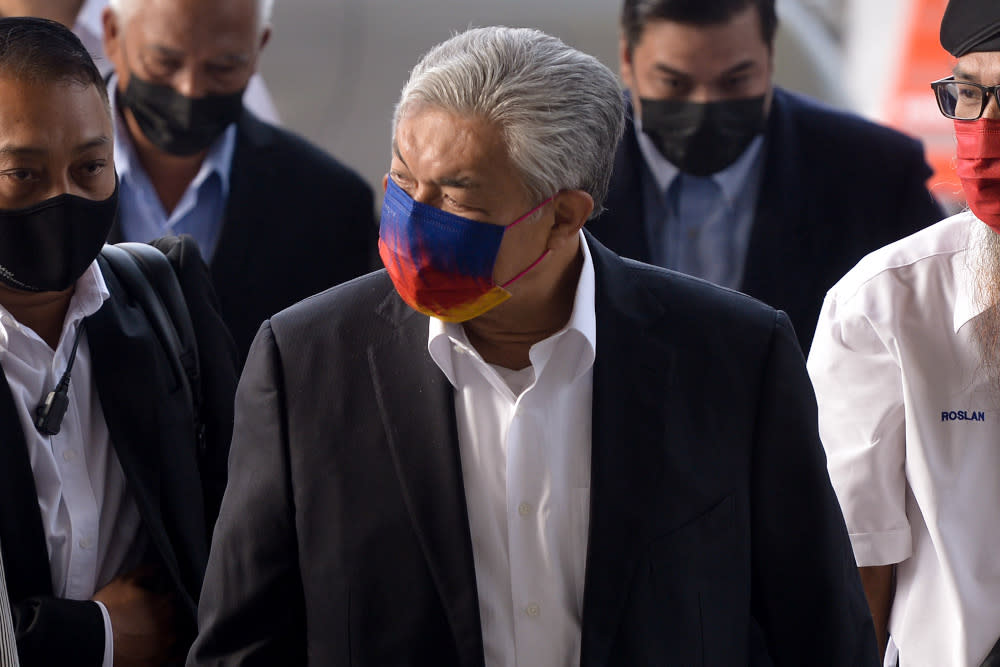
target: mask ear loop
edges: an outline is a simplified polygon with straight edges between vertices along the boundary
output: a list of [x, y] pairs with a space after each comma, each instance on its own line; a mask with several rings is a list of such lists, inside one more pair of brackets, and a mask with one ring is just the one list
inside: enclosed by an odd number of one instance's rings
[[[540, 263], [552, 250], [547, 248], [534, 262], [532, 262], [529, 266], [509, 280], [499, 286], [502, 288], [506, 288], [525, 275]], [[531, 216], [553, 200], [557, 193], [555, 193], [535, 207], [519, 218], [505, 227], [508, 229], [518, 224]]]

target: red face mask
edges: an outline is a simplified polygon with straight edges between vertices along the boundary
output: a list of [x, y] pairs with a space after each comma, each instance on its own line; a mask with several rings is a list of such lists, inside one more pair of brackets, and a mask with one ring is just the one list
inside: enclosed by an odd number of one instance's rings
[[957, 173], [961, 181], [968, 205], [976, 217], [1000, 234], [1000, 121], [986, 118], [981, 118], [975, 121], [954, 120], [957, 143]]

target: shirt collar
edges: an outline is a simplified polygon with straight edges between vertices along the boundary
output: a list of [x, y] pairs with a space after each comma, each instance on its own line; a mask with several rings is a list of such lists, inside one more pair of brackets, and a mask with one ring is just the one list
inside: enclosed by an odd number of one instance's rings
[[77, 15], [74, 27], [74, 32], [85, 30], [91, 34], [100, 36], [103, 32], [102, 17], [103, 10], [107, 5], [107, 0], [85, 0]]
[[[565, 327], [550, 337], [532, 346], [529, 355], [536, 372], [536, 377], [540, 376], [545, 362], [549, 356], [542, 353], [543, 348], [553, 346], [569, 331], [574, 331], [581, 335], [586, 343], [585, 350], [581, 355], [573, 376], [574, 381], [591, 367], [596, 355], [597, 334], [595, 301], [596, 297], [596, 282], [593, 261], [585, 236], [581, 230], [580, 239], [583, 262], [577, 286], [572, 313]], [[451, 345], [458, 345], [485, 364], [478, 352], [469, 342], [461, 324], [449, 323], [430, 317], [428, 330], [428, 352], [453, 386], [458, 387], [452, 360]]]
[[[75, 333], [75, 327], [81, 320], [96, 313], [110, 296], [107, 286], [98, 264], [95, 259], [76, 282], [75, 289], [69, 304], [60, 338], [59, 347], [63, 346], [71, 333]], [[0, 348], [6, 349], [9, 341], [10, 333], [8, 329], [13, 329], [35, 338], [41, 340], [37, 333], [25, 328], [15, 320], [6, 308], [0, 305], [0, 313], [9, 317], [12, 324], [7, 324], [8, 318], [0, 318]]]
[[[728, 205], [733, 206], [761, 153], [765, 135], [761, 134], [756, 137], [734, 163], [725, 169], [708, 177], [719, 186]], [[680, 173], [679, 169], [662, 155], [652, 140], [642, 129], [641, 119], [637, 113], [634, 117], [634, 129], [640, 150], [652, 174], [661, 196], [665, 195], [676, 178]]]
[[[107, 83], [112, 115], [115, 123], [115, 137], [114, 158], [119, 177], [123, 183], [133, 181], [137, 186], [151, 185], [139, 159], [125, 122], [117, 107], [117, 75], [112, 75]], [[232, 160], [236, 142], [236, 124], [232, 122], [211, 145], [203, 161], [198, 173], [192, 181], [188, 188], [198, 188], [213, 174], [218, 174], [223, 202], [228, 199]]]
[[956, 290], [953, 325], [955, 334], [966, 324], [983, 313], [986, 309], [975, 296], [975, 274], [972, 268], [978, 264], [978, 253], [983, 252], [985, 235], [995, 233], [985, 224], [978, 220], [971, 211], [965, 211], [969, 220], [967, 247], [964, 260], [960, 260], [956, 268]]

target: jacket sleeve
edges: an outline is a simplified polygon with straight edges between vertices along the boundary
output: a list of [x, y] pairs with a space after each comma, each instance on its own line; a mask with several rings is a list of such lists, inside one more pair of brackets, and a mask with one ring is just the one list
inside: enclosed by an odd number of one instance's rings
[[230, 476], [214, 536], [198, 614], [199, 634], [188, 658], [188, 666], [227, 664], [305, 664], [304, 599], [299, 571], [291, 474], [289, 465], [283, 372], [279, 354], [269, 322], [264, 323], [253, 344], [237, 391], [235, 428], [229, 466]]
[[819, 439], [815, 398], [792, 327], [783, 313], [779, 313], [760, 387], [752, 466], [752, 612], [774, 665], [879, 665], [872, 620], [858, 575], [844, 520], [828, 474], [824, 452]]
[[239, 374], [239, 366], [235, 344], [222, 318], [217, 297], [211, 282], [209, 271], [193, 238], [187, 235], [154, 240], [151, 244], [165, 254], [173, 266], [186, 301], [197, 341], [203, 401], [201, 411], [205, 434], [205, 449], [201, 461], [201, 469], [207, 526], [210, 531], [216, 519], [226, 483], [226, 469], [233, 424], [233, 399]]
[[96, 602], [60, 599], [49, 597], [32, 597], [12, 605], [12, 615], [19, 659], [21, 667], [41, 667], [53, 665], [78, 665], [82, 667], [100, 667], [103, 661], [105, 642], [105, 628], [103, 616]]

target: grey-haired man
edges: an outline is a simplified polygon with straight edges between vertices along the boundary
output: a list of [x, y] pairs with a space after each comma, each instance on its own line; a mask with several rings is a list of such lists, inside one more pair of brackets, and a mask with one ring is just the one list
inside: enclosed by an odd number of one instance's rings
[[877, 662], [872, 626], [816, 432], [815, 408], [800, 351], [786, 316], [748, 297], [614, 255], [582, 230], [604, 201], [613, 153], [623, 127], [623, 105], [615, 76], [595, 60], [538, 31], [488, 27], [463, 33], [432, 49], [413, 70], [395, 112], [393, 151], [381, 221], [380, 252], [387, 269], [317, 296], [271, 318], [258, 334], [241, 381], [228, 487], [216, 529], [190, 664], [469, 665], [801, 664], [864, 665]]

